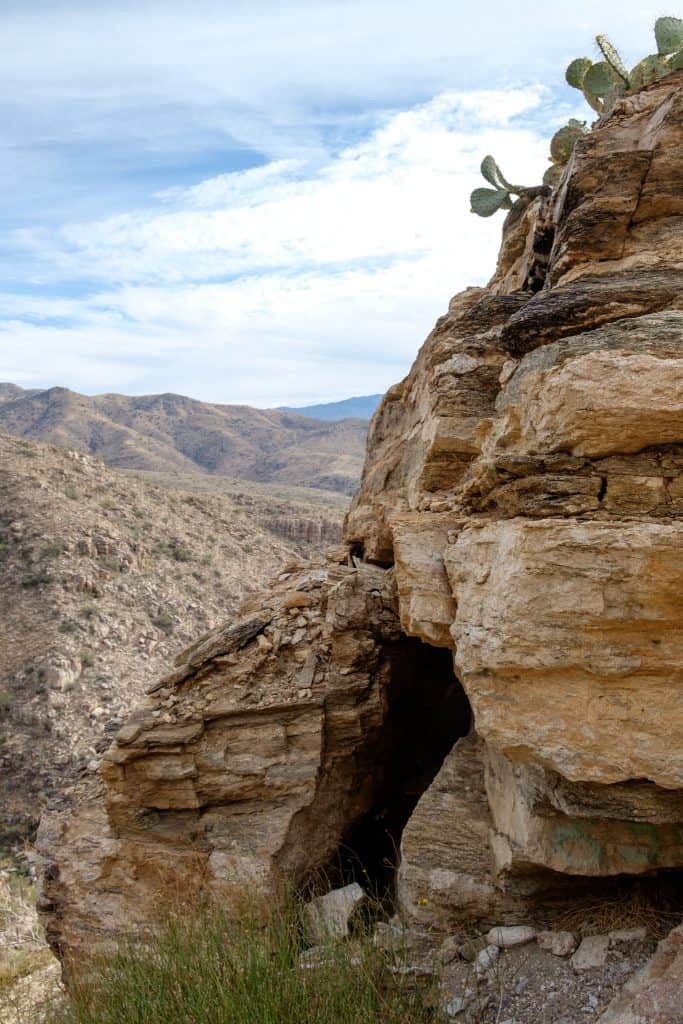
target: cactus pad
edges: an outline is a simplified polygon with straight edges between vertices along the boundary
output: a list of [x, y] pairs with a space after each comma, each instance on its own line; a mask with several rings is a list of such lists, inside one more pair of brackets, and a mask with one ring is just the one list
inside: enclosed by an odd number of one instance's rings
[[483, 160], [480, 168], [482, 176], [496, 189], [509, 189], [509, 186], [502, 174], [493, 156], [487, 155]]
[[671, 71], [671, 66], [667, 60], [662, 56], [658, 55], [651, 55], [640, 61], [632, 70], [630, 74], [631, 86], [637, 89], [650, 84], [662, 78]]
[[512, 201], [509, 193], [505, 190], [499, 189], [477, 188], [470, 195], [471, 211], [483, 217], [489, 217], [495, 213], [500, 209], [509, 209], [512, 205]]
[[548, 168], [545, 172], [542, 180], [544, 185], [548, 185], [552, 188], [556, 187], [561, 177], [564, 170], [564, 164], [555, 163]]
[[584, 78], [583, 87], [586, 92], [594, 96], [600, 97], [604, 97], [609, 95], [620, 87], [623, 87], [623, 82], [607, 61], [602, 61], [592, 65], [588, 70]]
[[683, 20], [675, 17], [659, 17], [656, 22], [654, 31], [659, 54], [664, 55], [675, 53], [683, 48]]
[[566, 81], [573, 87], [578, 89], [582, 89], [585, 76], [588, 70], [592, 66], [592, 61], [588, 58], [578, 58], [571, 62], [567, 68], [565, 74]]
[[618, 77], [627, 87], [630, 85], [629, 75], [618, 51], [613, 45], [607, 36], [603, 35], [596, 35], [596, 41], [607, 63], [613, 70]]
[[564, 164], [569, 160], [577, 140], [586, 132], [586, 124], [573, 119], [568, 124], [556, 132], [551, 141], [550, 146], [551, 158], [555, 164]]

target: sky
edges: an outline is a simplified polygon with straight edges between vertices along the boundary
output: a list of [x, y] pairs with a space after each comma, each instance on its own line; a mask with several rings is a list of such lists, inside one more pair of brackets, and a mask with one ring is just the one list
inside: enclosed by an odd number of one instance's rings
[[652, 27], [662, 9], [630, 0], [553, 4], [465, 3], [460, 0], [134, 0], [0, 0], [3, 22], [0, 98], [0, 379], [28, 387], [64, 386], [90, 394], [179, 392], [206, 401], [260, 406], [300, 405], [383, 391], [406, 374], [421, 343], [453, 294], [467, 286], [484, 284], [494, 271], [503, 214], [484, 220], [469, 213], [468, 193], [483, 182], [477, 172], [483, 155], [493, 153], [510, 181], [536, 185], [547, 166], [549, 137], [570, 115], [592, 120], [580, 94], [564, 83], [564, 68], [574, 56], [595, 56], [594, 33], [607, 32], [630, 64], [654, 49]]

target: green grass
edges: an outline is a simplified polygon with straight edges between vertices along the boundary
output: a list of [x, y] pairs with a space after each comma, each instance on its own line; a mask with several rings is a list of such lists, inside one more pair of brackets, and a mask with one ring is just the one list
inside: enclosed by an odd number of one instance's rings
[[299, 966], [299, 957], [306, 944], [300, 911], [295, 904], [284, 910], [272, 911], [267, 921], [251, 907], [241, 911], [236, 919], [217, 908], [168, 916], [145, 943], [122, 945], [116, 953], [73, 981], [69, 1006], [51, 1019], [50, 1024], [291, 1024], [424, 1024], [435, 1020], [429, 1007], [428, 994], [401, 985], [386, 970], [382, 955], [368, 938], [334, 944], [331, 940], [322, 948], [319, 965], [306, 969]]

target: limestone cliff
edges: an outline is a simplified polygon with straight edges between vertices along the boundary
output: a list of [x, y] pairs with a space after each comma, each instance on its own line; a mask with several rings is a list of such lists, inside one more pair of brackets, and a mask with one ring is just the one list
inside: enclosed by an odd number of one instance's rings
[[43, 914], [53, 946], [68, 957], [150, 918], [164, 889], [224, 891], [249, 879], [270, 890], [286, 877], [305, 884], [320, 868], [344, 876], [354, 871], [350, 848], [376, 879], [397, 867], [397, 897], [408, 918], [443, 930], [463, 915], [481, 921], [548, 914], [559, 889], [568, 894], [590, 879], [683, 867], [683, 640], [680, 594], [683, 580], [683, 194], [683, 73], [627, 96], [579, 143], [555, 193], [517, 203], [507, 218], [498, 268], [489, 286], [456, 296], [422, 348], [408, 377], [389, 391], [371, 424], [363, 481], [346, 523], [347, 550], [333, 553], [326, 567], [295, 567], [242, 609], [242, 616], [189, 648], [122, 730], [105, 758], [101, 781], [71, 796], [72, 811], [57, 806], [42, 823]]

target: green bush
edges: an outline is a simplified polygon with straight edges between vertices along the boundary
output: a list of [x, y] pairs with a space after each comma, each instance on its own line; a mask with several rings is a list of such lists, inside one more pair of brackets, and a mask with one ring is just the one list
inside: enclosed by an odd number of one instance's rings
[[424, 1024], [435, 1019], [429, 1007], [431, 992], [416, 990], [387, 973], [382, 955], [368, 940], [324, 945], [314, 967], [302, 968], [298, 960], [305, 944], [300, 911], [295, 904], [285, 910], [272, 912], [267, 922], [252, 908], [240, 912], [238, 920], [217, 908], [168, 917], [143, 944], [122, 944], [116, 953], [73, 981], [69, 1006], [49, 1024], [272, 1024]]
[[26, 588], [39, 586], [43, 584], [48, 584], [51, 580], [51, 576], [46, 571], [40, 571], [40, 572], [24, 575], [21, 580], [21, 586]]

